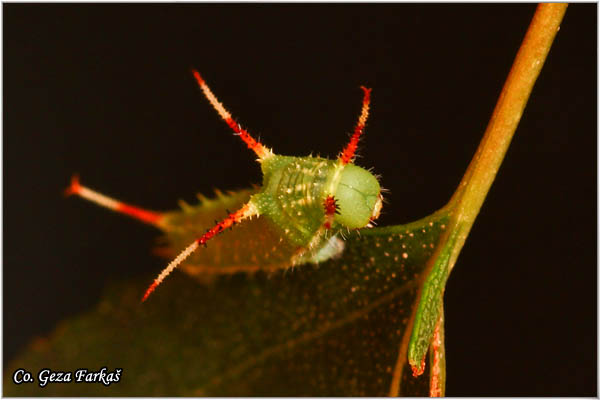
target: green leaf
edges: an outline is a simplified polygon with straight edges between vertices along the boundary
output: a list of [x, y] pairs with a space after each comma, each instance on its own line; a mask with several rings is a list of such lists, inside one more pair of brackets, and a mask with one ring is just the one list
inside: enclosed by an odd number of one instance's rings
[[[5, 396], [61, 395], [66, 396], [156, 396], [190, 395], [329, 396], [359, 395], [382, 396], [392, 393], [425, 396], [430, 392], [428, 374], [413, 379], [406, 360], [409, 336], [419, 290], [426, 280], [425, 267], [447, 225], [448, 217], [444, 212], [408, 225], [364, 230], [347, 236], [346, 250], [341, 258], [315, 266], [308, 265], [270, 273], [223, 275], [210, 284], [201, 284], [180, 273], [165, 282], [147, 303], [140, 304], [140, 295], [152, 277], [112, 286], [95, 311], [63, 323], [49, 340], [38, 341], [8, 369], [5, 378]], [[19, 366], [35, 373], [42, 367], [74, 372], [77, 368], [99, 369], [103, 366], [123, 369], [121, 381], [108, 387], [98, 384], [71, 383], [50, 385], [42, 389], [37, 384], [15, 385], [10, 382], [12, 372]]]

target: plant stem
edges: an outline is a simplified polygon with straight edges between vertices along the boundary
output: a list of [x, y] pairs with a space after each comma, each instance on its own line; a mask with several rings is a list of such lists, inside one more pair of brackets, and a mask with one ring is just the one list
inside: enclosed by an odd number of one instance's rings
[[543, 65], [567, 8], [567, 4], [552, 4], [544, 3], [538, 5], [537, 9], [510, 71], [482, 140], [458, 188], [445, 208], [451, 210], [458, 235], [449, 263], [450, 270], [452, 269], [498, 171], [524, 110], [534, 85]]

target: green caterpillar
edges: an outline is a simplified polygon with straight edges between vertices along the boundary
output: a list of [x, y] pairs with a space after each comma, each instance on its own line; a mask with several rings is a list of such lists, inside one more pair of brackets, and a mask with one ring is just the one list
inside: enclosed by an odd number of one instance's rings
[[[73, 177], [66, 194], [74, 194], [108, 208], [128, 215], [162, 229], [173, 246], [185, 247], [157, 277], [144, 294], [142, 301], [146, 300], [158, 285], [181, 263], [187, 272], [199, 277], [240, 271], [275, 270], [309, 262], [317, 263], [339, 255], [345, 246], [337, 234], [344, 229], [356, 229], [370, 226], [370, 222], [378, 218], [382, 205], [381, 187], [376, 177], [368, 171], [352, 163], [369, 112], [370, 90], [362, 87], [364, 94], [361, 114], [349, 143], [336, 160], [314, 157], [297, 157], [277, 155], [255, 139], [235, 121], [215, 96], [197, 71], [193, 71], [196, 81], [213, 107], [236, 134], [257, 154], [263, 175], [263, 187], [227, 195], [218, 194], [218, 200], [211, 200], [201, 197], [202, 205], [195, 207], [182, 203], [183, 211], [160, 213], [129, 205], [103, 195], [80, 184], [77, 176]], [[238, 209], [202, 233], [216, 213], [221, 213], [227, 208]], [[238, 224], [227, 236], [227, 240], [211, 241], [215, 236]], [[195, 251], [202, 245], [206, 246], [210, 240], [210, 249]]]

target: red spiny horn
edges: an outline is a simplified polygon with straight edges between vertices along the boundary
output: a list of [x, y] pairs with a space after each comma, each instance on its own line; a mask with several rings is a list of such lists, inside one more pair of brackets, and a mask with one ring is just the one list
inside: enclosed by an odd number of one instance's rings
[[345, 165], [352, 161], [355, 155], [358, 144], [359, 139], [362, 134], [369, 114], [370, 96], [371, 89], [361, 86], [361, 88], [364, 92], [363, 103], [360, 117], [359, 118], [353, 134], [347, 146], [343, 151], [339, 158], [340, 161]]
[[267, 148], [261, 143], [253, 138], [246, 129], [242, 129], [240, 125], [234, 121], [230, 114], [223, 105], [216, 97], [206, 83], [197, 70], [192, 70], [194, 76], [198, 84], [206, 97], [221, 117], [235, 133], [239, 135], [249, 148], [255, 152], [261, 160], [268, 157], [272, 154], [271, 150]]
[[79, 177], [76, 173], [72, 178], [70, 186], [64, 192], [66, 196], [76, 195], [92, 202], [98, 205], [129, 216], [148, 224], [158, 226], [163, 218], [163, 214], [128, 204], [122, 202], [104, 195], [80, 184]]
[[204, 245], [211, 239], [226, 229], [247, 218], [259, 214], [253, 203], [248, 203], [237, 211], [228, 215], [223, 221], [219, 222], [198, 239], [193, 242], [185, 249], [173, 260], [168, 265], [157, 277], [151, 285], [147, 289], [142, 299], [143, 303], [156, 288], [172, 271], [195, 251], [200, 245]]

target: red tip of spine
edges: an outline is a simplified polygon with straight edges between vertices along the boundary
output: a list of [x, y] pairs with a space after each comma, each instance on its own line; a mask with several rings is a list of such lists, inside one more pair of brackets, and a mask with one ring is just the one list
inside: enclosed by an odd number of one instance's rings
[[195, 78], [200, 86], [204, 85], [205, 81], [204, 80], [201, 76], [197, 70], [193, 69], [192, 68], [192, 72]]
[[367, 88], [364, 86], [359, 87], [363, 90], [364, 94], [363, 101], [363, 105], [368, 105], [370, 102], [370, 94], [372, 89], [371, 88]]
[[79, 176], [78, 174], [74, 174], [71, 179], [71, 183], [69, 187], [64, 191], [64, 195], [67, 196], [71, 196], [71, 195], [80, 193], [81, 189], [81, 186], [79, 180]]
[[141, 301], [142, 303], [146, 301], [146, 300], [155, 289], [158, 285], [158, 284], [155, 280], [148, 288], [143, 296]]

